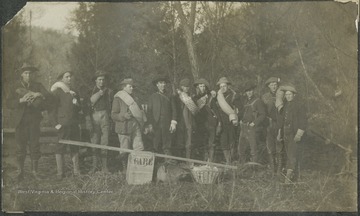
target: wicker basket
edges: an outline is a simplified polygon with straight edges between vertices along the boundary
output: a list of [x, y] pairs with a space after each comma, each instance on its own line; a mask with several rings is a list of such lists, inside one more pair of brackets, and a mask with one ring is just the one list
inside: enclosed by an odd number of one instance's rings
[[197, 183], [204, 184], [211, 184], [215, 183], [220, 174], [220, 170], [215, 167], [211, 167], [211, 168], [207, 166], [205, 169], [192, 169], [191, 172], [193, 177]]

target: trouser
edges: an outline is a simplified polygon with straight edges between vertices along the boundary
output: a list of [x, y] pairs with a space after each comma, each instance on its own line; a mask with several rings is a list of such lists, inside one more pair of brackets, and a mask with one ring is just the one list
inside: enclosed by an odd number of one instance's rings
[[[95, 144], [99, 144], [104, 146], [108, 146], [110, 124], [109, 123], [109, 115], [107, 111], [105, 110], [101, 110], [103, 111], [94, 111], [93, 116], [92, 114], [93, 120], [93, 133], [91, 138], [91, 142]], [[107, 150], [92, 149], [95, 155], [99, 155], [102, 157], [107, 157]]]
[[293, 133], [291, 129], [287, 129], [285, 126], [284, 131], [284, 147], [286, 152], [287, 160], [286, 165], [286, 169], [288, 169], [295, 170], [297, 166], [298, 160], [298, 143], [294, 141], [295, 134]]
[[193, 135], [192, 132], [193, 132], [192, 127], [186, 128], [184, 122], [177, 123], [176, 136], [172, 137], [175, 144], [173, 146], [173, 152], [172, 152], [175, 156], [184, 157], [190, 158], [191, 154], [191, 151], [193, 147], [192, 144]]
[[242, 124], [240, 125], [241, 129], [239, 139], [239, 143], [238, 148], [239, 158], [241, 163], [245, 163], [246, 161], [246, 150], [249, 145], [250, 147], [251, 161], [254, 162], [258, 162], [258, 153], [257, 138], [258, 132], [256, 132], [256, 128], [252, 127], [247, 124]]
[[160, 153], [162, 152], [166, 154], [170, 154], [171, 146], [172, 146], [171, 137], [172, 135], [169, 130], [170, 126], [170, 122], [166, 124], [165, 124], [160, 121], [159, 122], [154, 125], [153, 124], [154, 130], [154, 136], [153, 145], [154, 151]]
[[19, 124], [16, 128], [15, 130], [15, 134], [17, 153], [17, 160], [19, 164], [19, 166], [23, 166], [26, 156], [27, 151], [27, 147], [29, 147], [30, 155], [31, 160], [35, 161], [39, 160], [40, 156], [41, 156], [39, 139], [40, 135], [40, 119], [36, 117], [33, 115], [25, 113], [22, 119]]
[[[144, 150], [144, 143], [143, 145], [141, 130], [139, 124], [136, 122], [132, 122], [131, 133], [127, 134], [118, 134], [118, 136], [120, 144], [120, 148], [128, 149], [139, 150], [139, 151]], [[120, 155], [125, 154], [127, 154], [125, 152], [121, 152]]]

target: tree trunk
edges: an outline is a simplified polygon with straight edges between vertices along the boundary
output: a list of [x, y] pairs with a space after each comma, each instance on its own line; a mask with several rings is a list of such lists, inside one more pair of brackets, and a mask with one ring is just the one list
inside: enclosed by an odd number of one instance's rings
[[[191, 26], [194, 26], [194, 23], [189, 23], [185, 15], [180, 2], [175, 2], [174, 5], [175, 8], [178, 13], [180, 19], [180, 23], [181, 27], [183, 30], [186, 42], [189, 58], [189, 59], [191, 66], [191, 71], [193, 75], [193, 78], [196, 79], [199, 77], [199, 68], [197, 58], [195, 52], [195, 48], [193, 38], [193, 29], [191, 29]], [[196, 10], [191, 10], [191, 12], [190, 17], [194, 17], [194, 18], [190, 21], [195, 22], [195, 17]], [[196, 7], [196, 2], [191, 2], [192, 6], [195, 5]]]

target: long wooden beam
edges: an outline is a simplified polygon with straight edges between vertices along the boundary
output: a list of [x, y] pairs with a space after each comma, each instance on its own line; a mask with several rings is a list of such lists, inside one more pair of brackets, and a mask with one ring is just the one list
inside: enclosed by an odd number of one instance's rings
[[[59, 143], [78, 146], [96, 148], [114, 151], [125, 152], [131, 153], [139, 151], [137, 151], [129, 149], [125, 149], [117, 147], [100, 145], [98, 144], [94, 144], [86, 142], [75, 141], [69, 140], [59, 140]], [[171, 156], [172, 155], [167, 155], [149, 152], [150, 153], [154, 154], [154, 156], [159, 157], [177, 160], [202, 164], [214, 166], [227, 168], [230, 169], [237, 169], [237, 166], [234, 166], [216, 163], [209, 162], [198, 160], [186, 158]]]

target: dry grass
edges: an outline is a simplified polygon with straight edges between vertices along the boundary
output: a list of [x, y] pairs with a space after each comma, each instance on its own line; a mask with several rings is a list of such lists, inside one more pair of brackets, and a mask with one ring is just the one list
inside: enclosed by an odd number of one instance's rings
[[[301, 183], [290, 185], [284, 185], [271, 178], [270, 170], [259, 170], [247, 174], [234, 172], [222, 177], [222, 181], [211, 185], [201, 185], [193, 182], [167, 183], [152, 184], [133, 186], [126, 183], [125, 176], [118, 173], [107, 175], [99, 173], [91, 176], [85, 175], [79, 178], [69, 177], [60, 182], [54, 181], [55, 170], [55, 163], [52, 157], [42, 158], [41, 172], [50, 174], [47, 179], [39, 182], [27, 175], [27, 180], [18, 185], [14, 183], [15, 171], [12, 167], [5, 164], [3, 196], [3, 209], [9, 211], [132, 211], [178, 211], [187, 212], [206, 211], [210, 212], [217, 211], [243, 212], [254, 211], [357, 211], [357, 182], [355, 178], [341, 179], [327, 173], [315, 172], [302, 170]], [[19, 190], [46, 191], [43, 193], [19, 193]], [[55, 193], [45, 193], [51, 191]]]

